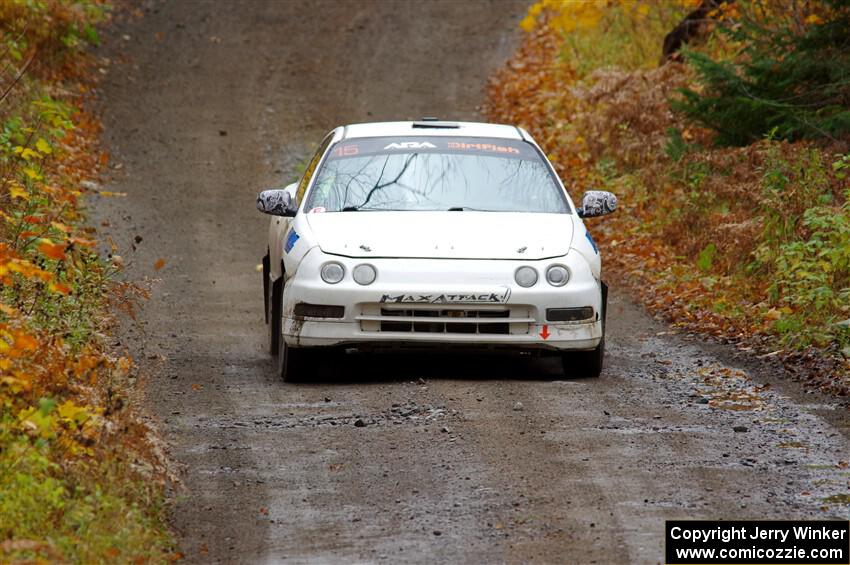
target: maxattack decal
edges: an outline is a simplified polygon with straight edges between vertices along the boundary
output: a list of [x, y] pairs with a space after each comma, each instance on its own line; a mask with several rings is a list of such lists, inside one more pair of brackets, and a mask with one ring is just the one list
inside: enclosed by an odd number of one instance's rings
[[289, 231], [287, 235], [285, 244], [284, 249], [286, 253], [289, 253], [295, 245], [298, 240], [300, 236], [297, 233], [294, 228]]
[[503, 291], [477, 294], [469, 293], [418, 294], [400, 294], [396, 295], [388, 294], [384, 294], [379, 301], [381, 303], [402, 303], [435, 304], [478, 303], [504, 303], [508, 302], [511, 292], [508, 287]]

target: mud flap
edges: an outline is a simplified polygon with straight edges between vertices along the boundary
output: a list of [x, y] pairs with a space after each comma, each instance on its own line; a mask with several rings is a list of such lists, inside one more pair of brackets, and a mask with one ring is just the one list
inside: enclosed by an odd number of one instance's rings
[[262, 259], [263, 292], [264, 311], [265, 323], [269, 324], [269, 293], [270, 261], [270, 256], [268, 252]]

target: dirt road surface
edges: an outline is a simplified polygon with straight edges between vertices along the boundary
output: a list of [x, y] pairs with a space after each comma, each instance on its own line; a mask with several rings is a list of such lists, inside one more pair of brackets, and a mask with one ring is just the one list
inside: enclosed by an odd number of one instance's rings
[[848, 491], [848, 471], [839, 465], [849, 457], [847, 408], [787, 385], [780, 371], [766, 361], [735, 357], [733, 350], [674, 335], [613, 289], [606, 370], [599, 380], [564, 379], [555, 362], [447, 355], [330, 358], [317, 383], [294, 385], [277, 380], [267, 349], [258, 271], [268, 220], [253, 209], [257, 190], [287, 184], [325, 131], [341, 123], [434, 115], [454, 119], [475, 119], [486, 76], [512, 52], [524, 2], [260, 2], [150, 1], [138, 5], [144, 17], [119, 18], [99, 56], [109, 58], [99, 97], [115, 174], [106, 188], [128, 195], [96, 201], [96, 212], [113, 226], [103, 230], [123, 248], [130, 278], [160, 278], [139, 324], [128, 326], [122, 339], [149, 374], [147, 400], [185, 473], [174, 498], [173, 524], [188, 562], [359, 562], [486, 563], [509, 562], [656, 563], [662, 559], [663, 521], [670, 518], [741, 518], [848, 517], [848, 507], [823, 500]]

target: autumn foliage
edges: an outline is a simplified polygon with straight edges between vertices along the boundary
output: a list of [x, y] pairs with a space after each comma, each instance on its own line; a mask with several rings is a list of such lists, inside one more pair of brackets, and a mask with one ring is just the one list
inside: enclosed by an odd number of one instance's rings
[[[665, 35], [699, 2], [542, 1], [534, 4], [522, 26], [527, 30], [521, 48], [491, 82], [486, 110], [489, 119], [522, 125], [539, 141], [576, 199], [588, 188], [605, 188], [619, 195], [621, 207], [614, 216], [588, 222], [605, 249], [606, 277], [629, 290], [653, 311], [667, 315], [677, 326], [736, 343], [742, 348], [781, 356], [814, 384], [845, 395], [850, 389], [850, 199], [848, 139], [823, 138], [790, 143], [769, 135], [741, 148], [716, 148], [717, 132], [690, 113], [676, 110], [688, 92], [708, 92], [688, 56], [659, 65]], [[761, 25], [797, 29], [802, 38], [815, 26], [829, 25], [832, 7], [816, 2], [775, 2], [767, 3], [719, 3], [705, 32], [686, 47], [689, 53], [734, 65], [745, 52], [740, 37], [719, 32], [727, 26], [738, 26], [744, 18]]]
[[84, 44], [98, 41], [95, 25], [108, 16], [108, 6], [100, 0], [11, 0], [0, 3], [0, 212], [0, 562], [21, 561], [93, 562], [162, 559], [169, 548], [158, 505], [162, 469], [148, 430], [125, 404], [124, 389], [133, 366], [131, 359], [107, 347], [104, 337], [109, 330], [112, 307], [125, 305], [129, 287], [114, 281], [115, 268], [98, 255], [94, 229], [86, 225], [83, 205], [108, 157], [97, 148], [99, 125], [82, 107], [90, 83], [90, 61], [83, 51]]

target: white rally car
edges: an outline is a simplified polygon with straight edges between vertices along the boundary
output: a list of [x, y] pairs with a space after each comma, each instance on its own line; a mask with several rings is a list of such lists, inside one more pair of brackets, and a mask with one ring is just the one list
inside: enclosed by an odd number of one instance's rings
[[458, 123], [425, 119], [421, 121], [359, 124], [336, 128], [325, 137], [298, 184], [259, 193], [257, 209], [272, 216], [263, 267], [264, 292], [271, 353], [277, 355], [280, 374], [286, 381], [307, 377], [306, 355], [330, 347], [367, 351], [428, 346], [527, 351], [561, 354], [566, 375], [598, 376], [602, 368], [607, 290], [602, 278], [599, 252], [581, 218], [609, 213], [617, 206], [614, 194], [595, 190], [586, 193], [578, 209], [547, 159], [526, 131], [513, 126], [478, 123]]

